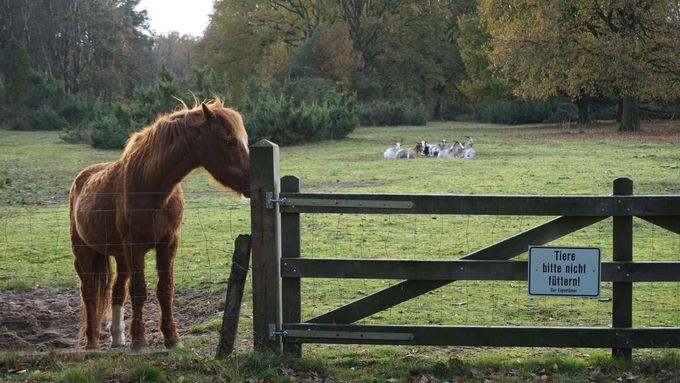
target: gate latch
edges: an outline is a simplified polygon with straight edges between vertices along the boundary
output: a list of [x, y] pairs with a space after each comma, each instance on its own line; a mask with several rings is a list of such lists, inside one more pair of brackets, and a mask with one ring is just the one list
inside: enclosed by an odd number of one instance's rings
[[277, 337], [284, 337], [284, 338], [288, 336], [288, 331], [284, 330], [277, 330], [275, 324], [269, 324], [269, 338], [273, 340]]
[[277, 199], [274, 198], [274, 193], [272, 192], [266, 192], [265, 196], [266, 198], [266, 208], [271, 210], [274, 206], [274, 204], [278, 204], [282, 205], [286, 203], [287, 199], [284, 197]]

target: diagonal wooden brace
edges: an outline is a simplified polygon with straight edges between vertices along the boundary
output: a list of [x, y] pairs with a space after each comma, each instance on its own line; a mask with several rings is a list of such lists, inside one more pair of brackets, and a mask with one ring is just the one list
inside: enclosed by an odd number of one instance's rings
[[640, 216], [639, 218], [643, 219], [651, 223], [677, 234], [680, 234], [680, 216]]
[[[448, 280], [441, 281], [435, 280], [407, 280], [355, 301], [327, 313], [308, 320], [307, 323], [324, 323], [349, 324], [362, 319], [443, 286], [452, 282]], [[562, 216], [550, 221], [462, 257], [461, 260], [507, 260], [526, 252], [529, 245], [541, 245], [601, 221], [607, 217]]]

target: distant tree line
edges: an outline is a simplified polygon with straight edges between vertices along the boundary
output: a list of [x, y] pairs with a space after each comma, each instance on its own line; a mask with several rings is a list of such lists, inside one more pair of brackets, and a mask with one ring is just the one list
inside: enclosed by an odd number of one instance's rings
[[59, 129], [64, 140], [89, 142], [98, 147], [122, 147], [129, 133], [153, 121], [156, 115], [178, 108], [180, 99], [191, 105], [194, 100], [219, 96], [242, 111], [252, 138], [266, 137], [284, 143], [343, 137], [359, 124], [372, 125], [424, 124], [428, 119], [474, 118], [485, 122], [518, 123], [577, 121], [583, 124], [595, 118], [617, 118], [623, 131], [638, 130], [641, 116], [670, 117], [680, 106], [680, 2], [660, 0], [542, 2], [537, 0], [444, 0], [433, 2], [410, 0], [216, 0], [207, 30], [200, 38], [177, 34], [155, 35], [149, 31], [147, 12], [138, 10], [139, 0], [7, 0], [0, 3], [0, 126], [18, 129]]

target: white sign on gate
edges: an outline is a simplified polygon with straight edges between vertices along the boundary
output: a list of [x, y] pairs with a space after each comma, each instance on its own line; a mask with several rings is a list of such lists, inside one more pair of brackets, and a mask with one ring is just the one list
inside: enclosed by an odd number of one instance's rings
[[552, 296], [598, 297], [600, 293], [601, 270], [600, 266], [601, 248], [573, 247], [551, 247], [529, 246], [528, 279], [529, 295]]

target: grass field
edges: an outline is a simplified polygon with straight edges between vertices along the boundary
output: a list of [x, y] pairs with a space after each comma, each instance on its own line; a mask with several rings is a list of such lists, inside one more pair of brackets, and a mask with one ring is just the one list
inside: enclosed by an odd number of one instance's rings
[[[303, 191], [391, 193], [475, 194], [611, 194], [613, 180], [624, 175], [635, 180], [635, 194], [680, 194], [680, 123], [648, 123], [640, 134], [616, 134], [614, 124], [603, 124], [582, 130], [566, 130], [551, 126], [506, 126], [463, 123], [432, 123], [425, 127], [360, 128], [345, 140], [281, 148], [281, 173], [299, 175]], [[115, 352], [79, 363], [40, 358], [24, 362], [14, 354], [8, 354], [0, 365], [7, 380], [27, 380], [29, 372], [35, 380], [96, 381], [114, 376], [117, 367], [119, 380], [135, 380], [135, 373], [153, 379], [226, 380], [254, 379], [277, 381], [301, 380], [412, 381], [593, 381], [680, 381], [680, 364], [678, 352], [636, 350], [634, 365], [612, 363], [606, 350], [491, 349], [468, 348], [398, 348], [351, 346], [305, 346], [305, 359], [293, 361], [254, 354], [242, 354], [222, 364], [208, 361], [216, 340], [217, 319], [209, 317], [197, 332], [208, 335], [189, 337], [189, 349], [163, 357], [130, 358]], [[53, 132], [0, 132], [0, 289], [27, 289], [39, 286], [76, 286], [69, 247], [67, 194], [72, 177], [89, 163], [115, 160], [120, 152], [94, 150], [87, 146], [63, 144]], [[538, 217], [330, 215], [302, 216], [302, 256], [344, 258], [452, 259], [548, 220]], [[390, 324], [563, 325], [608, 326], [611, 318], [611, 285], [603, 282], [601, 299], [529, 298], [525, 282], [470, 282], [449, 285], [361, 322]], [[196, 171], [183, 184], [188, 202], [182, 229], [182, 243], [175, 266], [178, 288], [223, 289], [235, 236], [249, 232], [248, 200], [237, 200], [212, 183], [202, 171]], [[680, 283], [640, 284], [634, 286], [634, 324], [638, 326], [680, 326]], [[390, 285], [393, 281], [346, 281], [318, 280], [303, 281], [303, 319]], [[462, 140], [467, 134], [474, 137], [479, 158], [469, 160], [421, 158], [409, 161], [386, 161], [381, 153], [398, 140], [406, 146], [418, 140]], [[677, 261], [680, 250], [679, 237], [639, 220], [634, 221], [635, 260]], [[553, 242], [561, 245], [602, 247], [604, 260], [611, 260], [611, 219]], [[247, 344], [250, 300], [246, 295], [242, 324]], [[27, 363], [31, 366], [23, 376], [16, 373]], [[153, 257], [148, 257], [147, 270], [154, 270]]]

